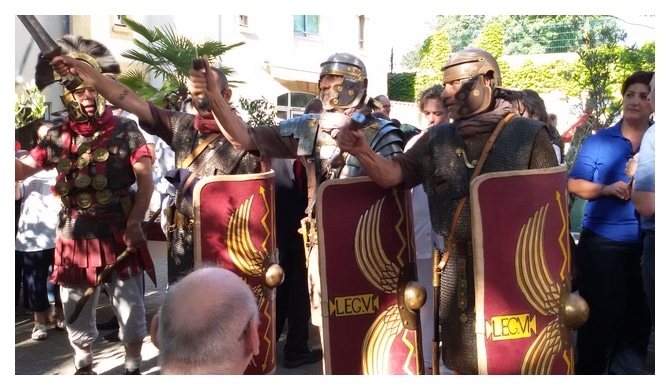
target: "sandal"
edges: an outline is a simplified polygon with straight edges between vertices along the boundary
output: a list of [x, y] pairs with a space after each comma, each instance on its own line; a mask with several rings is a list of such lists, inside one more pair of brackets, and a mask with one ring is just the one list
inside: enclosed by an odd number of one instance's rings
[[45, 325], [44, 324], [40, 324], [36, 326], [35, 326], [32, 333], [32, 339], [35, 340], [43, 340], [47, 338], [47, 330]]

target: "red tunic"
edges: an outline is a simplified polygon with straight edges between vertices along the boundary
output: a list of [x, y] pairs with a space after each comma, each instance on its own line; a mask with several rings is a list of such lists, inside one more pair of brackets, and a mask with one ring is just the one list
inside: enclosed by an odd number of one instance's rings
[[[50, 281], [56, 284], [73, 287], [97, 286], [97, 275], [108, 265], [116, 262], [117, 258], [126, 248], [123, 239], [128, 213], [132, 207], [134, 194], [129, 187], [136, 181], [132, 165], [143, 156], [151, 157], [143, 137], [134, 121], [113, 116], [108, 109], [102, 118], [91, 123], [79, 124], [70, 121], [49, 130], [44, 140], [29, 153], [45, 169], [58, 169], [59, 173], [54, 191], [64, 204], [59, 217], [54, 267]], [[126, 258], [124, 266], [117, 269], [118, 278], [125, 279], [142, 271], [153, 272], [153, 262], [146, 246]]]

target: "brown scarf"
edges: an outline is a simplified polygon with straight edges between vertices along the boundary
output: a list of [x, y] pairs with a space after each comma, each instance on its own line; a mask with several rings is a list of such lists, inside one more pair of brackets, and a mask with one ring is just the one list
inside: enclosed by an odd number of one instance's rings
[[465, 138], [479, 134], [488, 133], [492, 132], [499, 121], [503, 119], [508, 113], [512, 112], [513, 108], [512, 104], [506, 100], [498, 98], [495, 102], [495, 106], [493, 110], [454, 122], [458, 129], [461, 136]]

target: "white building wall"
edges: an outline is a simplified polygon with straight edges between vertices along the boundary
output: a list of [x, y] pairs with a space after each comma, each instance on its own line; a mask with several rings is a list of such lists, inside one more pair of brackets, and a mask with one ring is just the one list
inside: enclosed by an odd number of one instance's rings
[[[240, 80], [246, 83], [234, 89], [234, 95], [255, 98], [262, 96], [273, 102], [278, 94], [286, 93], [287, 89], [269, 77], [269, 73], [284, 77], [294, 77], [299, 80], [317, 83], [321, 63], [330, 55], [337, 52], [348, 52], [361, 58], [366, 66], [369, 80], [368, 89], [372, 96], [387, 93], [387, 76], [390, 51], [390, 43], [384, 41], [382, 34], [373, 30], [383, 27], [372, 17], [366, 17], [364, 50], [359, 50], [359, 20], [357, 15], [320, 15], [320, 34], [315, 37], [299, 37], [293, 33], [293, 18], [291, 14], [279, 15], [267, 12], [259, 15], [248, 15], [249, 27], [240, 27], [237, 15], [200, 15], [196, 18], [192, 15], [127, 15], [148, 28], [172, 26], [177, 33], [197, 42], [208, 38], [220, 41], [228, 45], [240, 42], [247, 42], [222, 56], [223, 63], [238, 72], [231, 76], [231, 80]], [[123, 36], [114, 32], [112, 15], [69, 16], [71, 26], [84, 36], [101, 41], [114, 53], [124, 69], [129, 66], [129, 61], [120, 55], [124, 50], [135, 48], [130, 36]], [[26, 81], [34, 79], [34, 66], [39, 50], [34, 44], [30, 45], [30, 36], [16, 17], [15, 64], [18, 72], [22, 57], [26, 50], [30, 50], [29, 60], [18, 74]], [[37, 17], [54, 39], [62, 35], [64, 15], [48, 15]], [[47, 99], [52, 102], [55, 111], [63, 108], [60, 102], [61, 87], [56, 84], [46, 89]], [[21, 84], [17, 84], [17, 91], [21, 91]]]

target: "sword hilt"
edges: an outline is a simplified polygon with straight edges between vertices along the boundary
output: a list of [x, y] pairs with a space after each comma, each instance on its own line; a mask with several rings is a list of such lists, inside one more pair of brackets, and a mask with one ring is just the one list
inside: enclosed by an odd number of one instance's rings
[[80, 77], [72, 75], [69, 75], [64, 78], [61, 82], [68, 91], [72, 92], [78, 88], [83, 82], [83, 81]]
[[[211, 104], [210, 100], [203, 95], [196, 96], [196, 98], [194, 103], [197, 108], [204, 111], [211, 111]], [[205, 66], [204, 64], [204, 60], [200, 58], [197, 58], [192, 60], [192, 66], [194, 70], [203, 70]]]

